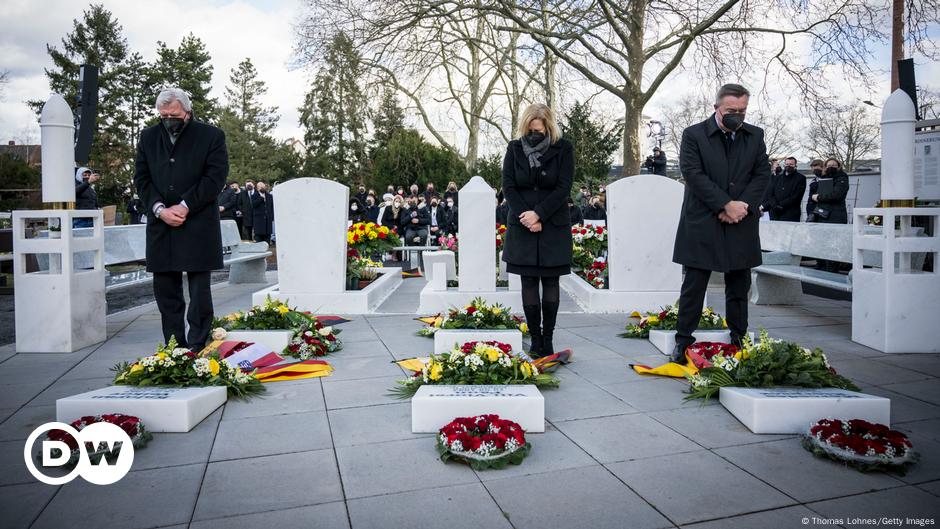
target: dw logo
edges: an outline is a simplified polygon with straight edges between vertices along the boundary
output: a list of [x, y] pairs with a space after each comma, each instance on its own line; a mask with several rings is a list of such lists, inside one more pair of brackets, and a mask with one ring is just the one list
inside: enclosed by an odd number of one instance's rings
[[[79, 431], [67, 424], [56, 422], [51, 422], [42, 425], [32, 432], [28, 438], [24, 450], [25, 463], [29, 471], [37, 480], [50, 485], [60, 485], [70, 482], [78, 475], [93, 484], [104, 485], [115, 483], [125, 476], [132, 466], [134, 455], [134, 447], [128, 434], [118, 426], [105, 422], [91, 424]], [[74, 469], [64, 476], [53, 477], [44, 474], [37, 467], [34, 461], [32, 448], [37, 439], [50, 430], [63, 430], [74, 439], [78, 448], [78, 461]], [[40, 453], [43, 467], [60, 467], [66, 465], [72, 456], [71, 448], [65, 442], [53, 440], [43, 440]]]

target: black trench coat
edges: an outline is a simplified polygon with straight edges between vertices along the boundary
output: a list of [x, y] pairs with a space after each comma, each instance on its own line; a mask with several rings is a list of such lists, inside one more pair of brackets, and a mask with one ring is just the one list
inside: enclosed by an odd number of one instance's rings
[[[686, 184], [681, 213], [675, 241], [673, 261], [681, 265], [720, 272], [752, 268], [762, 263], [759, 233], [759, 206], [770, 180], [770, 167], [762, 129], [746, 123], [736, 133], [735, 139], [726, 152], [724, 132], [717, 125], [714, 114], [703, 122], [688, 127], [683, 132], [680, 151], [680, 169]], [[748, 203], [750, 213], [738, 224], [724, 224], [718, 218], [719, 213], [730, 200], [739, 200]]]
[[[510, 141], [503, 163], [502, 180], [503, 190], [508, 203], [506, 243], [503, 250], [503, 259], [506, 263], [522, 266], [556, 267], [570, 266], [572, 255], [572, 240], [570, 226], [570, 216], [567, 200], [570, 194], [574, 175], [573, 146], [568, 140], [561, 139], [550, 146], [541, 159], [541, 167], [537, 174], [539, 181], [533, 181], [533, 175], [521, 144], [521, 140]], [[532, 209], [539, 215], [544, 229], [538, 233], [533, 233], [520, 223], [519, 214]]]
[[[138, 146], [134, 182], [148, 214], [146, 252], [147, 270], [151, 272], [190, 271], [194, 272], [215, 270], [223, 267], [219, 212], [217, 198], [227, 180], [229, 165], [224, 133], [221, 129], [195, 120], [189, 120], [174, 145], [162, 124], [149, 127], [142, 132]], [[185, 201], [190, 211], [183, 225], [173, 228], [153, 215], [153, 205], [162, 201], [167, 208]]]

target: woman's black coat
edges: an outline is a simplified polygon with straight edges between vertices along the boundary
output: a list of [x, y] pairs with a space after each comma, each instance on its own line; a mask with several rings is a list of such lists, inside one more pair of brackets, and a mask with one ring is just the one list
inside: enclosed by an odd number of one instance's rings
[[816, 191], [819, 195], [817, 203], [817, 207], [821, 207], [831, 212], [829, 217], [824, 219], [817, 215], [815, 221], [822, 223], [831, 223], [844, 224], [848, 223], [846, 200], [850, 185], [848, 175], [840, 169], [833, 178], [833, 185], [831, 193], [823, 193]]
[[[533, 173], [522, 147], [521, 140], [517, 139], [509, 143], [503, 164], [502, 187], [509, 206], [506, 239], [503, 252], [503, 260], [514, 265], [552, 267], [571, 265], [572, 247], [569, 209], [567, 203], [571, 190], [574, 174], [574, 161], [572, 143], [562, 138], [550, 146], [541, 158], [541, 167]], [[542, 232], [532, 233], [519, 221], [519, 215], [531, 209], [538, 215], [542, 224]]]
[[[195, 120], [189, 120], [174, 144], [164, 126], [159, 124], [143, 129], [137, 149], [134, 183], [148, 214], [146, 252], [147, 271], [154, 272], [189, 271], [193, 272], [214, 270], [223, 268], [220, 222], [217, 198], [227, 179], [229, 167], [224, 133], [221, 129]], [[180, 204], [183, 200], [190, 209], [185, 221], [180, 227], [172, 227], [155, 217], [152, 207], [160, 201], [167, 207]]]
[[252, 203], [253, 231], [254, 235], [269, 235], [273, 233], [274, 210], [274, 197], [269, 191], [264, 194], [256, 191], [251, 199]]
[[[728, 141], [716, 122], [714, 114], [702, 122], [688, 127], [683, 132], [680, 151], [680, 170], [686, 183], [683, 203], [675, 241], [673, 261], [684, 266], [720, 272], [747, 269], [760, 265], [762, 261], [759, 234], [759, 207], [770, 179], [770, 167], [762, 129], [746, 123], [736, 132], [735, 140], [726, 147]], [[731, 199], [748, 203], [748, 213], [738, 224], [728, 224], [720, 222], [718, 215]]]
[[382, 225], [390, 228], [390, 229], [394, 228], [401, 237], [404, 237], [403, 221], [404, 221], [406, 212], [410, 211], [403, 208], [399, 208], [398, 215], [396, 218], [394, 215], [394, 210], [392, 206], [387, 206], [384, 211], [382, 222]]

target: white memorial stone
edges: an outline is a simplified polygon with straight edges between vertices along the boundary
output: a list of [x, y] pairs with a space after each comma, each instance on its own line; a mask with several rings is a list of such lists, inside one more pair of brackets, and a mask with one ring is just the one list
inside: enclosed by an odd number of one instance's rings
[[468, 342], [477, 341], [496, 341], [509, 344], [514, 352], [523, 351], [523, 340], [522, 331], [515, 329], [440, 329], [434, 333], [434, 354], [441, 354], [451, 350], [457, 344], [461, 345]]
[[460, 267], [459, 292], [495, 292], [496, 272], [495, 222], [493, 215], [496, 207], [495, 191], [479, 176], [474, 176], [458, 193], [460, 209], [459, 239], [462, 251], [458, 254]]
[[401, 270], [397, 268], [376, 268], [380, 275], [363, 290], [346, 291], [347, 227], [348, 188], [336, 182], [318, 178], [297, 178], [278, 185], [272, 194], [276, 197], [275, 220], [277, 238], [278, 276], [279, 283], [275, 286], [253, 293], [253, 304], [262, 304], [266, 295], [312, 312], [330, 311], [345, 314], [372, 313], [401, 283]]
[[720, 390], [720, 403], [752, 432], [758, 434], [804, 434], [810, 425], [824, 418], [849, 419], [861, 419], [890, 426], [890, 400], [883, 397], [834, 388], [796, 388], [790, 387], [768, 388], [754, 388], [724, 387]]
[[168, 387], [145, 387], [116, 385], [56, 400], [56, 421], [68, 423], [82, 416], [112, 413], [120, 413], [139, 417], [150, 432], [188, 432], [215, 410], [227, 401], [227, 389], [221, 386], [180, 388]]
[[434, 265], [440, 263], [445, 265], [445, 286], [447, 280], [456, 280], [457, 276], [456, 259], [453, 251], [449, 250], [442, 250], [438, 251], [429, 251], [423, 253], [423, 262], [426, 275], [429, 282], [435, 281], [435, 274]]
[[288, 345], [294, 333], [294, 330], [235, 330], [231, 331], [227, 331], [226, 341], [250, 342], [264, 345], [271, 351], [280, 354]]
[[544, 408], [544, 398], [535, 385], [422, 385], [412, 400], [412, 433], [437, 433], [439, 429], [456, 418], [486, 414], [495, 414], [518, 423], [528, 433], [540, 433], [545, 431]]
[[596, 289], [574, 273], [563, 277], [562, 285], [587, 312], [622, 312], [635, 310], [648, 311], [672, 303], [678, 298], [682, 280], [681, 266], [672, 262], [672, 253], [684, 192], [684, 186], [672, 179], [656, 175], [646, 174], [622, 178], [607, 186], [608, 281], [609, 289]]

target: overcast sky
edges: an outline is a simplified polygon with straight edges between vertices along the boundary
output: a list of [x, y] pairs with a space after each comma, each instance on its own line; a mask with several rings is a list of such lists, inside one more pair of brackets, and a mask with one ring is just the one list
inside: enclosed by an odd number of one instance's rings
[[[186, 34], [192, 32], [204, 41], [211, 56], [214, 68], [213, 95], [222, 99], [230, 70], [246, 57], [250, 57], [269, 88], [265, 104], [279, 106], [281, 116], [276, 135], [283, 139], [300, 136], [297, 108], [301, 103], [308, 84], [307, 72], [289, 69], [294, 38], [292, 24], [300, 7], [300, 0], [213, 0], [194, 2], [179, 0], [118, 1], [102, 0], [105, 7], [111, 11], [123, 27], [131, 51], [141, 52], [145, 60], [154, 60], [158, 39], [175, 48]], [[71, 31], [74, 19], [80, 19], [88, 3], [72, 0], [2, 0], [3, 8], [0, 13], [0, 68], [10, 70], [10, 78], [0, 102], [0, 141], [38, 142], [39, 134], [35, 116], [23, 102], [29, 99], [48, 97], [49, 89], [44, 70], [52, 65], [45, 46], [48, 42], [61, 47], [61, 38]], [[875, 80], [876, 92], [843, 80], [830, 82], [830, 89], [847, 101], [869, 99], [880, 102], [888, 92], [888, 76], [884, 74]], [[685, 82], [681, 74], [670, 80], [647, 107], [644, 114], [656, 116], [661, 108], [679, 99], [689, 90], [696, 90], [695, 83]], [[800, 102], [790, 97], [787, 83], [771, 83], [772, 98], [776, 107], [798, 112]], [[940, 88], [940, 67], [936, 64], [918, 64], [918, 84]], [[620, 116], [622, 106], [610, 97], [601, 97], [595, 103], [595, 109], [613, 118]], [[876, 64], [888, 64], [888, 51], [885, 46], [875, 59]]]

